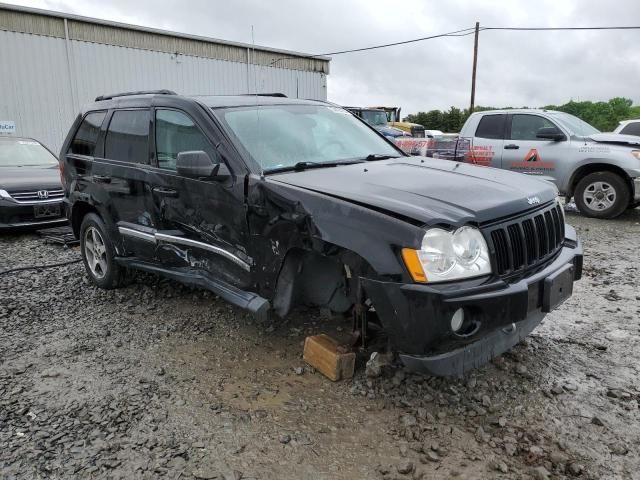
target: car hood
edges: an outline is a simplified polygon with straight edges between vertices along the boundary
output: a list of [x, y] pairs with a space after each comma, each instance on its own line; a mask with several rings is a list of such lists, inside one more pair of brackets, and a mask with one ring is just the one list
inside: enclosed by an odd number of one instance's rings
[[382, 134], [389, 137], [394, 137], [408, 136], [408, 134], [402, 130], [393, 127], [387, 126], [375, 126], [377, 127], [373, 127]]
[[0, 189], [8, 191], [13, 191], [50, 190], [62, 188], [60, 178], [59, 170], [56, 164], [51, 166], [35, 167], [0, 167]]
[[598, 134], [595, 134], [588, 137], [592, 140], [599, 143], [608, 143], [621, 144], [633, 146], [637, 146], [640, 145], [640, 136], [628, 135], [621, 134], [615, 133], [602, 133]]
[[446, 224], [454, 226], [469, 223], [484, 223], [525, 211], [555, 199], [557, 190], [551, 183], [518, 173], [455, 162], [421, 157], [403, 157], [388, 160], [270, 175], [268, 180], [314, 191], [373, 208], [391, 214], [413, 219], [426, 224]]

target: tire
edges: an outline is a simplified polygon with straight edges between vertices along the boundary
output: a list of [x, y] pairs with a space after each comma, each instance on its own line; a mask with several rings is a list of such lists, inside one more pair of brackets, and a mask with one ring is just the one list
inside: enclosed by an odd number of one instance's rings
[[80, 229], [80, 243], [81, 255], [88, 275], [92, 282], [99, 287], [105, 289], [112, 289], [117, 288], [122, 285], [124, 277], [124, 269], [117, 264], [114, 260], [115, 252], [112, 242], [107, 233], [107, 229], [101, 218], [96, 213], [89, 213], [83, 218]]
[[611, 219], [619, 216], [628, 208], [630, 201], [630, 190], [623, 178], [617, 174], [605, 171], [592, 173], [581, 179], [577, 185], [574, 195], [575, 202], [580, 212], [588, 217], [606, 219]]

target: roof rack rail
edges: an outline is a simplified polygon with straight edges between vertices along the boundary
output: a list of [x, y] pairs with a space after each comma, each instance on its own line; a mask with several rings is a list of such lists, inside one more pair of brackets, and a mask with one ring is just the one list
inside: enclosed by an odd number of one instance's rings
[[289, 98], [284, 93], [276, 92], [272, 93], [260, 93], [254, 94], [248, 93], [242, 95], [249, 96], [255, 96], [270, 97]]
[[168, 95], [177, 95], [177, 93], [173, 91], [165, 89], [161, 89], [157, 90], [148, 90], [138, 91], [124, 92], [106, 95], [102, 95], [95, 98], [95, 102], [112, 99], [118, 97], [130, 96], [139, 95], [149, 94]]

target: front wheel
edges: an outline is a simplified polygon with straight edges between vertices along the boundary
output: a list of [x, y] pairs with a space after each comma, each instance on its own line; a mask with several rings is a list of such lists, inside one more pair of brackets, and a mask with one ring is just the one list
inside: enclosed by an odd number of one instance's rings
[[612, 219], [622, 214], [629, 205], [630, 191], [623, 178], [616, 174], [611, 172], [596, 172], [588, 175], [579, 181], [574, 196], [576, 204], [580, 212], [589, 217], [605, 219]]
[[107, 233], [106, 226], [100, 217], [94, 213], [90, 213], [84, 217], [80, 230], [80, 239], [81, 255], [87, 272], [93, 283], [102, 288], [107, 289], [111, 289], [116, 288], [121, 285], [123, 276], [123, 269], [114, 261], [115, 251], [112, 243]]

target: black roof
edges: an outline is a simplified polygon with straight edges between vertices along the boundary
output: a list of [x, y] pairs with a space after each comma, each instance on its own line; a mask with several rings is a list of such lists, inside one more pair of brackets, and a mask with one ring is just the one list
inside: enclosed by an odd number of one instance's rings
[[84, 112], [114, 108], [133, 108], [148, 107], [153, 104], [170, 105], [176, 106], [189, 104], [193, 105], [197, 103], [210, 108], [224, 108], [250, 106], [288, 105], [304, 104], [311, 105], [327, 105], [327, 102], [288, 98], [283, 96], [263, 95], [250, 95], [184, 96], [165, 91], [149, 92], [149, 93], [126, 92], [125, 94], [107, 95], [97, 97], [95, 102], [86, 106], [83, 110]]

